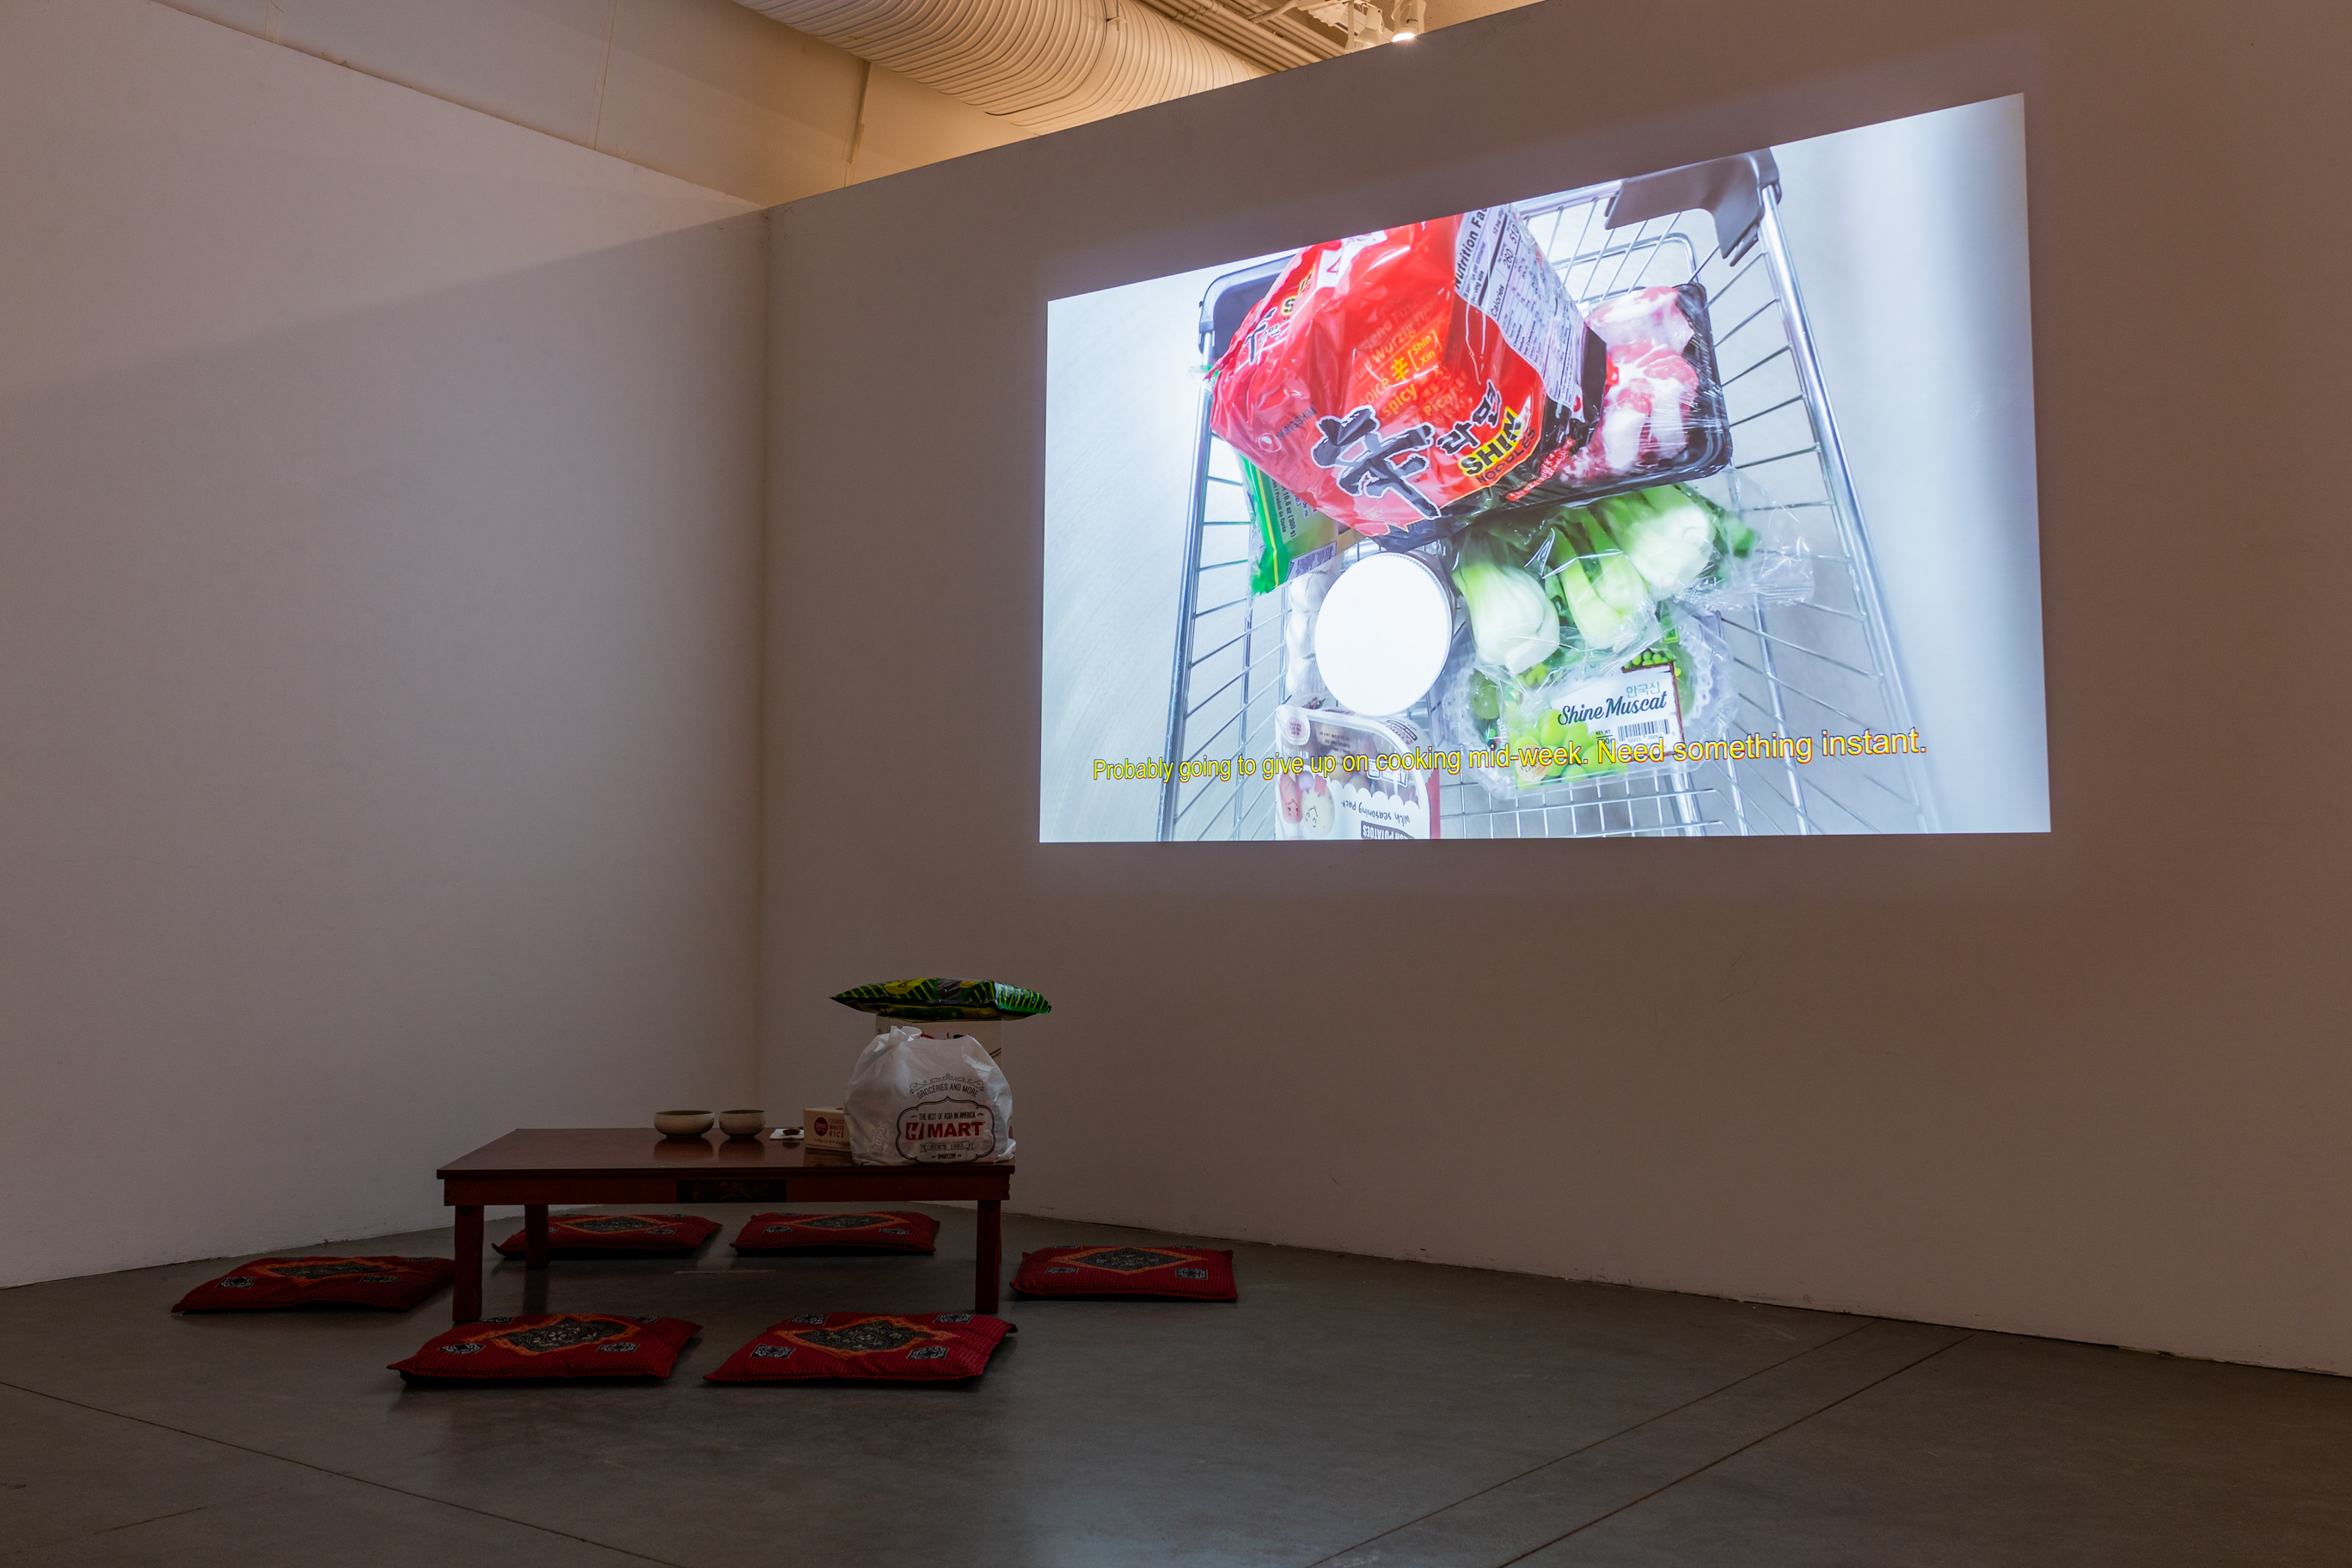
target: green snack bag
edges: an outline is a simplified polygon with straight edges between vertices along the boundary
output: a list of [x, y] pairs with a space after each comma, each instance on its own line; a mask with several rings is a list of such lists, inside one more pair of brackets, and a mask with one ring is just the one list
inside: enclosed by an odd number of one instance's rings
[[856, 986], [831, 998], [849, 1007], [884, 1016], [919, 1022], [980, 1021], [1024, 1018], [1051, 1011], [1050, 1004], [1034, 991], [988, 980], [925, 977]]
[[1339, 552], [1359, 542], [1360, 536], [1310, 508], [1246, 459], [1242, 460], [1253, 521], [1252, 593], [1265, 594], [1287, 582], [1295, 574], [1312, 570], [1333, 559]]

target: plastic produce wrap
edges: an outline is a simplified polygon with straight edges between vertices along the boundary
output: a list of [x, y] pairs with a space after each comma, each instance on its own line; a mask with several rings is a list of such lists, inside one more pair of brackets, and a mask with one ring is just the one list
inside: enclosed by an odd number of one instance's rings
[[1537, 688], [1569, 674], [1606, 672], [1656, 639], [1659, 630], [1650, 586], [1605, 530], [1596, 533], [1581, 525], [1582, 513], [1517, 514], [1468, 529], [1452, 543], [1450, 574], [1470, 621], [1474, 662], [1494, 679]]
[[1367, 718], [1341, 710], [1284, 706], [1276, 710], [1276, 755], [1269, 767], [1276, 794], [1276, 835], [1280, 839], [1397, 839], [1438, 837], [1442, 771], [1417, 727], [1399, 718]]
[[1472, 626], [1475, 663], [1491, 678], [1531, 688], [1611, 671], [1662, 636], [1659, 605], [1670, 603], [1711, 614], [1754, 598], [1802, 599], [1812, 590], [1811, 563], [1787, 510], [1760, 503], [1738, 513], [1686, 485], [1632, 491], [1546, 512], [1514, 512], [1479, 521], [1451, 542], [1451, 573]]
[[1740, 504], [1731, 507], [1701, 495], [1716, 511], [1720, 551], [1714, 563], [1676, 597], [1693, 609], [1718, 614], [1753, 601], [1796, 602], [1811, 599], [1815, 583], [1813, 560], [1795, 515], [1752, 478], [1742, 474], [1736, 488]]
[[1336, 559], [1295, 574], [1284, 588], [1286, 658], [1284, 668], [1284, 697], [1292, 705], [1303, 708], [1324, 700], [1329, 696], [1313, 654], [1314, 622], [1339, 571]]
[[1738, 733], [1739, 699], [1731, 651], [1717, 616], [1677, 606], [1672, 618], [1683, 657], [1676, 669], [1685, 689], [1684, 740], [1693, 742], [1730, 739]]
[[1702, 285], [1695, 283], [1653, 288], [1614, 297], [1591, 308], [1585, 320], [1591, 335], [1605, 346], [1606, 374], [1597, 405], [1593, 438], [1549, 461], [1539, 482], [1515, 499], [1520, 504], [1593, 499], [1702, 478], [1722, 470], [1730, 459], [1731, 437]]
[[1728, 649], [1712, 618], [1668, 607], [1657, 640], [1621, 665], [1600, 668], [1576, 665], [1535, 684], [1495, 678], [1467, 661], [1450, 672], [1441, 689], [1437, 722], [1445, 745], [1474, 760], [1465, 770], [1496, 793], [1536, 790], [1588, 778], [1619, 775], [1677, 765], [1673, 752], [1684, 742], [1724, 739], [1730, 733], [1737, 703]]
[[1370, 538], [1441, 539], [1468, 518], [1533, 487], [1587, 442], [1602, 395], [1610, 359], [1517, 212], [1507, 205], [1308, 247], [1244, 318], [1213, 371], [1211, 428], [1307, 506]]

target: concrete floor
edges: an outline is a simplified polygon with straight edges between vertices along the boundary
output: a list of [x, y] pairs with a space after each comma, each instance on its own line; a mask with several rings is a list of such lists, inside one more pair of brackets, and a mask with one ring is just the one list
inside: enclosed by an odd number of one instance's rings
[[[167, 1305], [222, 1263], [181, 1265], [0, 1290], [0, 1563], [204, 1565], [840, 1563], [846, 1568], [1091, 1568], [1129, 1563], [1423, 1568], [1503, 1565], [2168, 1565], [2352, 1563], [2352, 1382], [1818, 1312], [1284, 1248], [1236, 1247], [1239, 1304], [1007, 1302], [1020, 1331], [973, 1386], [709, 1385], [699, 1376], [767, 1323], [807, 1310], [944, 1310], [968, 1304], [971, 1215], [948, 1208], [936, 1258], [737, 1260], [725, 1244], [749, 1208], [716, 1206], [728, 1229], [690, 1259], [496, 1267], [487, 1292], [490, 1313], [577, 1308], [689, 1318], [705, 1328], [667, 1384], [410, 1389], [383, 1367], [447, 1324], [446, 1293], [412, 1312], [169, 1316]], [[1006, 1252], [1055, 1244], [1184, 1237], [1013, 1216]], [[447, 1253], [447, 1231], [285, 1251]]]

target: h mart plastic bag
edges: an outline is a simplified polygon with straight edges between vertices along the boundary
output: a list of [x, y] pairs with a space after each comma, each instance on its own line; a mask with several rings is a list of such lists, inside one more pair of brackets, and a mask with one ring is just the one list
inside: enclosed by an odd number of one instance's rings
[[853, 1155], [858, 1163], [964, 1163], [1010, 1158], [1015, 1146], [1011, 1132], [1013, 1097], [1002, 1070], [978, 1041], [964, 1034], [936, 1038], [908, 1026], [877, 1034], [857, 1059], [845, 1102]]

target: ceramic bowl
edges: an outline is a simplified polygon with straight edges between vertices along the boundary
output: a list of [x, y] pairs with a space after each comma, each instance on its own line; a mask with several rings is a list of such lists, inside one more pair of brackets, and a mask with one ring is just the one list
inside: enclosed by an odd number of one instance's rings
[[764, 1110], [760, 1109], [738, 1109], [720, 1111], [718, 1119], [720, 1129], [730, 1137], [753, 1137], [766, 1129]]
[[712, 1125], [713, 1113], [706, 1110], [684, 1110], [658, 1112], [654, 1119], [656, 1130], [668, 1136], [690, 1136], [701, 1134]]

